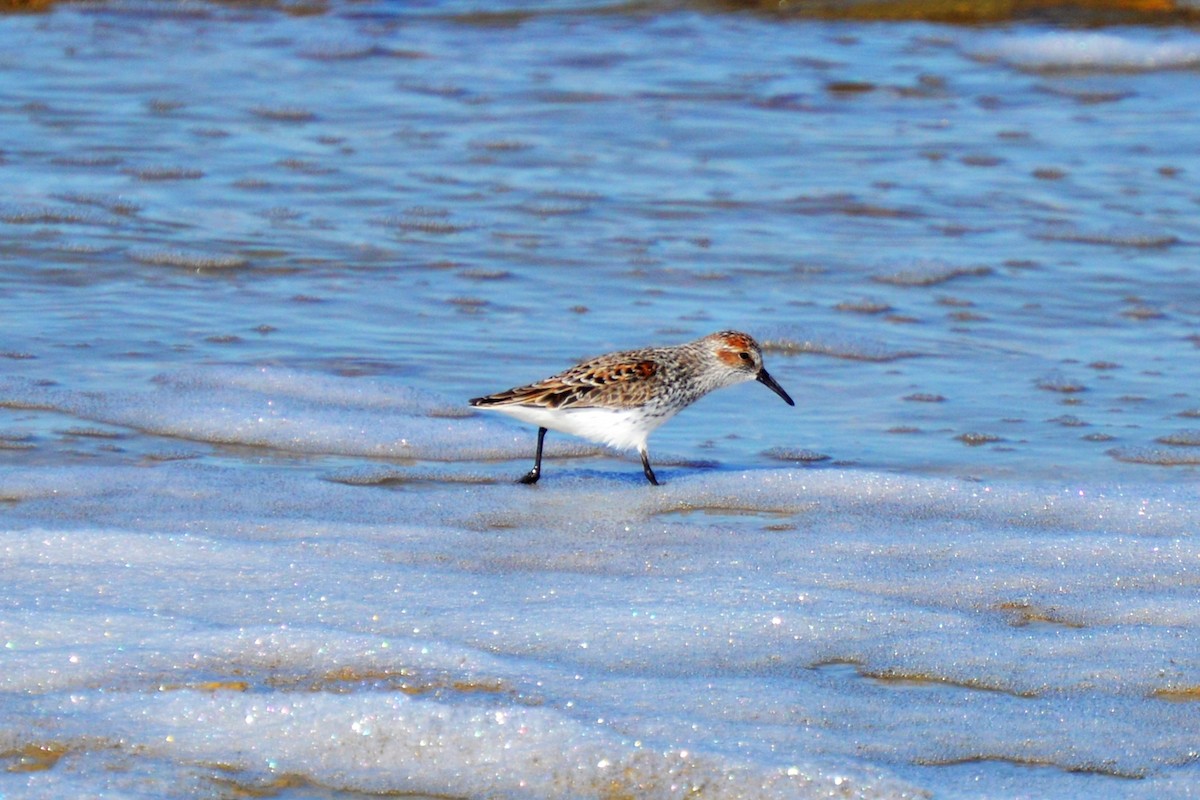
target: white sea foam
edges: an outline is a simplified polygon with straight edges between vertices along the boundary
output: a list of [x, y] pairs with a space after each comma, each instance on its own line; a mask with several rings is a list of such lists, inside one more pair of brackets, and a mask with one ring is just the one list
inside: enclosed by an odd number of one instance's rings
[[1008, 35], [989, 40], [978, 52], [985, 57], [995, 58], [1024, 70], [1037, 71], [1151, 71], [1195, 68], [1200, 65], [1200, 40], [1192, 36], [1176, 36], [1152, 39], [1109, 32], [1058, 31], [1050, 33]]
[[[393, 490], [329, 482], [317, 474], [162, 462], [152, 467], [52, 468], [0, 472], [0, 494], [11, 499], [0, 548], [8, 608], [0, 625], [7, 666], [0, 677], [0, 748], [14, 762], [40, 747], [63, 751], [63, 765], [22, 783], [49, 796], [135, 752], [182, 776], [216, 763], [248, 787], [284, 776], [346, 790], [507, 797], [683, 796], [696, 787], [711, 797], [899, 797], [948, 788], [932, 764], [968, 764], [980, 759], [1053, 767], [1027, 780], [1053, 794], [1126, 775], [1137, 796], [1179, 796], [1180, 765], [1194, 757], [1193, 703], [1169, 699], [1197, 684], [1195, 577], [1199, 556], [1195, 489], [997, 485], [837, 470], [772, 470], [679, 475], [657, 491], [614, 473], [565, 473], [539, 487], [438, 483]], [[992, 772], [986, 778], [1001, 795], [1014, 788]]]
[[713, 798], [902, 797], [920, 794], [900, 783], [850, 769], [836, 774], [802, 762], [772, 771], [679, 749], [658, 750], [620, 738], [601, 724], [579, 721], [551, 709], [505, 705], [484, 708], [409, 697], [401, 693], [311, 693], [280, 698], [189, 690], [118, 700], [100, 697], [64, 702], [61, 711], [87, 726], [98, 724], [112, 727], [156, 757], [222, 764], [252, 776], [297, 775], [334, 789], [395, 794], [415, 793], [472, 797], [599, 797], [622, 793], [644, 797], [675, 797], [699, 791]]

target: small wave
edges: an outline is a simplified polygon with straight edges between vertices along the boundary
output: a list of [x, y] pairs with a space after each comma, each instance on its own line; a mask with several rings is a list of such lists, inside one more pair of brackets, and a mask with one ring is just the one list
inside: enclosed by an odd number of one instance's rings
[[1152, 249], [1166, 248], [1179, 243], [1179, 237], [1169, 233], [1155, 230], [1127, 229], [1113, 229], [1092, 231], [1070, 227], [1049, 229], [1034, 234], [1034, 238], [1046, 241]]
[[250, 109], [250, 113], [256, 117], [267, 120], [278, 122], [303, 123], [311, 122], [317, 119], [316, 113], [304, 107], [270, 106], [259, 106]]
[[135, 251], [130, 254], [130, 258], [138, 263], [150, 266], [166, 266], [201, 272], [206, 271], [239, 269], [249, 265], [249, 260], [242, 256], [230, 255], [214, 255], [195, 252], [188, 252], [173, 250], [159, 250], [155, 251]]
[[887, 206], [866, 202], [850, 194], [835, 193], [826, 195], [797, 197], [787, 202], [786, 207], [790, 212], [805, 216], [843, 215], [850, 217], [861, 217], [885, 219], [917, 219], [924, 215], [914, 208], [895, 206]]
[[321, 62], [355, 61], [379, 58], [390, 59], [413, 60], [429, 58], [429, 55], [421, 51], [389, 48], [375, 44], [362, 44], [351, 41], [335, 41], [324, 43], [315, 43], [303, 49], [299, 54], [303, 58]]
[[966, 432], [954, 437], [954, 438], [966, 445], [972, 447], [976, 447], [988, 444], [998, 443], [1004, 441], [1003, 437], [993, 434], [981, 432]]
[[887, 313], [894, 310], [892, 306], [883, 302], [866, 299], [865, 298], [857, 301], [844, 301], [834, 306], [835, 310], [843, 312], [871, 315]]
[[0, 222], [13, 225], [95, 225], [104, 224], [105, 220], [93, 214], [41, 207], [25, 207], [0, 210]]
[[197, 180], [204, 177], [205, 173], [197, 169], [175, 165], [166, 165], [164, 166], [153, 166], [127, 169], [126, 173], [138, 180], [148, 182], [159, 182], [183, 180]]
[[813, 463], [830, 460], [830, 455], [811, 450], [802, 448], [774, 447], [763, 451], [762, 455], [771, 459], [788, 462]]
[[1179, 466], [1200, 465], [1200, 451], [1179, 449], [1171, 447], [1159, 447], [1145, 446], [1143, 447], [1115, 448], [1108, 451], [1108, 455], [1118, 461], [1129, 463], [1162, 466]]
[[418, 390], [371, 380], [338, 378], [271, 368], [197, 370], [161, 376], [145, 389], [99, 394], [45, 386], [20, 379], [0, 380], [0, 407], [45, 409], [63, 412], [85, 420], [128, 427], [154, 435], [212, 444], [257, 447], [286, 452], [445, 461], [508, 458], [526, 454], [530, 442], [499, 422], [482, 419], [471, 410]]
[[791, 355], [805, 353], [855, 361], [881, 363], [922, 356], [920, 352], [913, 350], [896, 350], [877, 342], [854, 340], [839, 341], [835, 340], [781, 336], [761, 340], [761, 346], [764, 351]]
[[1155, 440], [1159, 443], [1173, 446], [1196, 447], [1200, 447], [1200, 430], [1185, 430], [1165, 435]]
[[457, 474], [442, 472], [429, 472], [403, 471], [389, 468], [383, 469], [370, 469], [356, 468], [338, 471], [325, 476], [328, 481], [352, 486], [375, 487], [394, 487], [419, 485], [442, 486], [449, 484], [469, 484], [480, 485], [502, 483], [506, 480], [495, 476], [483, 476], [475, 474]]
[[1087, 387], [1085, 384], [1060, 374], [1053, 374], [1044, 376], [1036, 381], [1037, 388], [1042, 390], [1062, 393], [1067, 394], [1072, 394], [1086, 391]]
[[978, 53], [981, 57], [995, 59], [1020, 70], [1038, 72], [1089, 71], [1108, 72], [1146, 72], [1200, 68], [1200, 39], [1147, 41], [1105, 32], [1057, 32], [1048, 34], [1009, 37], [995, 42]]
[[990, 267], [980, 265], [972, 266], [962, 266], [933, 262], [921, 262], [895, 271], [878, 273], [871, 276], [872, 281], [903, 287], [927, 287], [941, 284], [962, 277], [981, 277], [991, 275], [993, 271]]

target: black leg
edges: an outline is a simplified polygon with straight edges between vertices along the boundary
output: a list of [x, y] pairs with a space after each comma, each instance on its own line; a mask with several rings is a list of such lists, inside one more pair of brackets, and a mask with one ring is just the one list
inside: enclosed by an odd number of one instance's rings
[[548, 429], [544, 427], [539, 427], [538, 433], [537, 446], [534, 467], [527, 474], [520, 478], [518, 482], [529, 485], [534, 484], [539, 480], [541, 467], [544, 439]]
[[640, 453], [644, 469], [644, 473], [649, 482], [653, 485], [660, 485], [656, 478], [649, 462], [647, 450], [641, 450]]

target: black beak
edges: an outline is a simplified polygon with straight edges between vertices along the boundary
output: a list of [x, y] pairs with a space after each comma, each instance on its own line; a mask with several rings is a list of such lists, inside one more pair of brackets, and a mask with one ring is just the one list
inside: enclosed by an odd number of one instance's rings
[[765, 369], [761, 369], [756, 378], [757, 381], [761, 382], [777, 394], [790, 406], [794, 406], [795, 403], [785, 390], [773, 379]]

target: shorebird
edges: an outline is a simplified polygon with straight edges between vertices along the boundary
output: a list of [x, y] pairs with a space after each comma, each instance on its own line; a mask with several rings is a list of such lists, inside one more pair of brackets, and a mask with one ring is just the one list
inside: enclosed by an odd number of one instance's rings
[[660, 485], [648, 461], [647, 436], [685, 407], [714, 390], [750, 380], [760, 381], [793, 407], [795, 402], [764, 368], [760, 346], [750, 335], [727, 329], [684, 344], [610, 353], [586, 360], [550, 378], [469, 401], [472, 406], [505, 414], [538, 427], [537, 445], [534, 466], [518, 482], [534, 485], [540, 478], [544, 438], [548, 430], [563, 432], [620, 449], [638, 449], [647, 480], [654, 485]]

